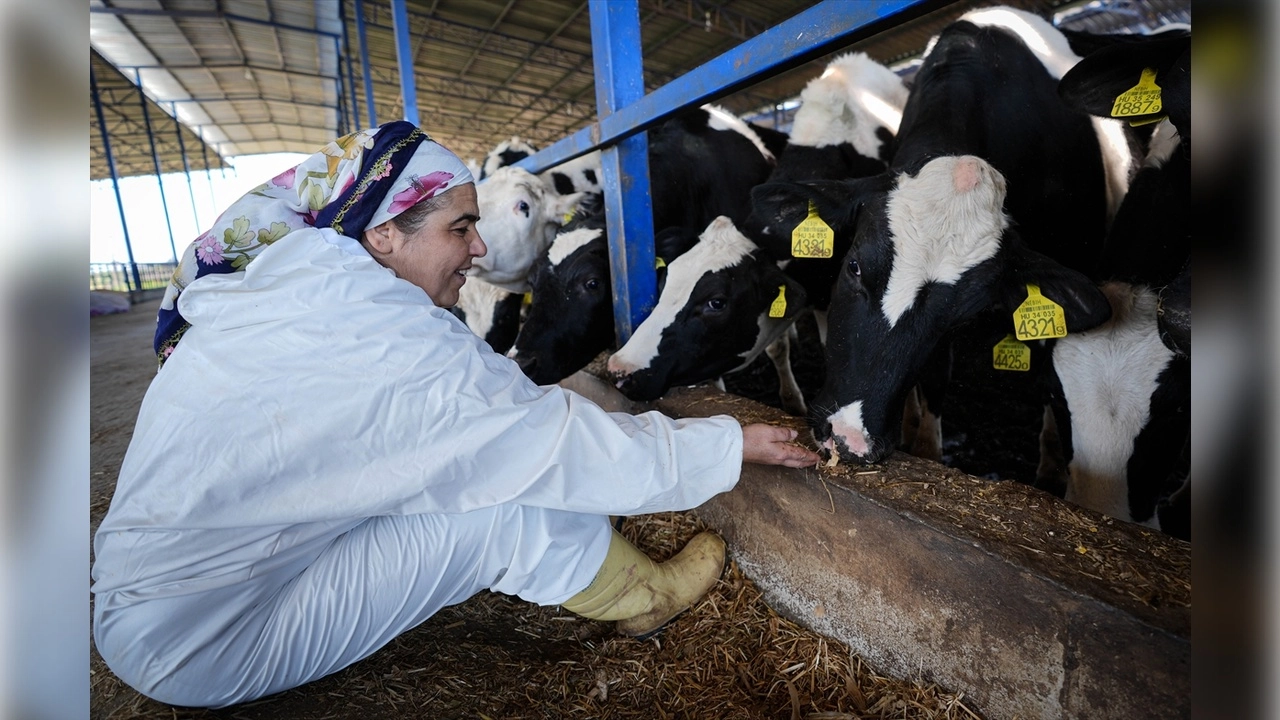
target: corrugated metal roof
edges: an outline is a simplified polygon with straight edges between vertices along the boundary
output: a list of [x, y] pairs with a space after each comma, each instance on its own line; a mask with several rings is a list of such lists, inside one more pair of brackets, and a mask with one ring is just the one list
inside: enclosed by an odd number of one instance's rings
[[[212, 148], [212, 157], [285, 151], [310, 152], [339, 134], [369, 124], [354, 0], [90, 0], [95, 76], [106, 87], [106, 62], [122, 70], [110, 78], [114, 123], [108, 128], [121, 175], [154, 173], [144, 132], [139, 143], [140, 101], [116, 85], [139, 78], [148, 95], [164, 109], [164, 118], [175, 117]], [[596, 119], [589, 14], [586, 0], [406, 0], [420, 122], [434, 137], [464, 157], [478, 157], [514, 134], [545, 147]], [[811, 6], [815, 0], [639, 0], [646, 85], [651, 91]], [[1054, 11], [1072, 11], [1066, 21], [1096, 32], [1114, 31], [1182, 13], [1189, 20], [1190, 0], [1007, 0], [1003, 3], [1051, 17]], [[379, 123], [402, 117], [402, 100], [389, 1], [363, 0], [372, 93]], [[941, 27], [971, 7], [994, 4], [988, 0], [934, 0], [907, 22], [849, 46], [889, 65], [918, 54]], [[829, 55], [718, 100], [731, 111], [747, 114], [794, 96], [831, 59]], [[156, 129], [164, 170], [183, 167], [171, 125], [169, 130]], [[108, 174], [95, 124], [92, 137], [91, 176], [98, 179]], [[186, 142], [190, 165], [201, 168], [199, 141]]]

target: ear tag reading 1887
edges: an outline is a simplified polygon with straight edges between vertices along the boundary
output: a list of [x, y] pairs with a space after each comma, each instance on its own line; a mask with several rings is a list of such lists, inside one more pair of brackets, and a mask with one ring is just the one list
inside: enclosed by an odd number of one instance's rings
[[998, 370], [1015, 371], [1028, 371], [1030, 367], [1030, 359], [1031, 351], [1029, 347], [1016, 339], [1011, 333], [993, 347], [993, 368]]
[[1027, 283], [1028, 298], [1012, 313], [1016, 338], [1020, 340], [1037, 340], [1062, 337], [1067, 335], [1064, 312], [1061, 306], [1041, 294], [1039, 286]]
[[819, 216], [814, 202], [809, 201], [808, 216], [796, 226], [792, 233], [792, 241], [791, 252], [793, 257], [802, 258], [831, 258], [834, 251], [834, 232]]
[[1111, 117], [1132, 117], [1158, 113], [1162, 110], [1161, 89], [1155, 82], [1156, 72], [1153, 68], [1143, 68], [1138, 84], [1117, 96], [1110, 113]]
[[773, 318], [780, 318], [785, 316], [786, 308], [785, 285], [780, 285], [778, 296], [772, 302], [769, 312], [768, 317]]

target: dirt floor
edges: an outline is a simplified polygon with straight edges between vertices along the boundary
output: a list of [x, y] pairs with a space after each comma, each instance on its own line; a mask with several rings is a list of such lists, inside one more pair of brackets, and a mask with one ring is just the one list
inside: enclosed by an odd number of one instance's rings
[[[841, 644], [808, 631], [779, 616], [764, 604], [758, 591], [733, 563], [710, 595], [655, 638], [644, 643], [617, 636], [607, 624], [583, 620], [554, 608], [540, 608], [503, 595], [483, 594], [443, 612], [365, 660], [312, 684], [255, 702], [215, 711], [174, 708], [145, 698], [115, 678], [95, 650], [91, 651], [91, 718], [296, 718], [309, 720], [355, 718], [687, 718], [702, 719], [976, 718], [963, 697], [924, 682], [884, 677]], [[107, 509], [141, 400], [156, 367], [150, 343], [158, 301], [135, 306], [131, 312], [91, 319], [91, 530], [95, 530]], [[658, 560], [669, 556], [701, 527], [693, 515], [672, 513], [628, 519], [623, 532]], [[802, 383], [812, 391], [813, 372]]]

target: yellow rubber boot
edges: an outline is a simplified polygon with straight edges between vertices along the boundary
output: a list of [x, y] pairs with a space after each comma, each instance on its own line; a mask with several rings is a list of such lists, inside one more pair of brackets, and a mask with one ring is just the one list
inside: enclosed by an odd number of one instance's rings
[[674, 557], [661, 564], [655, 563], [615, 530], [605, 560], [592, 583], [561, 606], [579, 615], [596, 620], [617, 620], [617, 629], [622, 634], [638, 637], [653, 633], [705, 595], [718, 579], [724, 569], [726, 550], [723, 540], [708, 531], [697, 535]]

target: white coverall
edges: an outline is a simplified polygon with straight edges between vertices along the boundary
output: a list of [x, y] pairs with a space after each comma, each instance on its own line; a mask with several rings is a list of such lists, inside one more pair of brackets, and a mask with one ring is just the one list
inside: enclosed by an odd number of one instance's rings
[[121, 679], [152, 698], [177, 705], [221, 707], [295, 687], [356, 662], [437, 612], [486, 588], [544, 605], [561, 603], [588, 586], [603, 562], [611, 534], [607, 517], [693, 508], [737, 483], [742, 463], [741, 426], [732, 418], [674, 420], [657, 413], [611, 414], [560, 386], [537, 387], [419, 289], [376, 263], [356, 242], [329, 230], [303, 229], [266, 248], [243, 273], [204, 276], [181, 293], [180, 310], [192, 325], [146, 393], [110, 509], [94, 538], [95, 645]]

